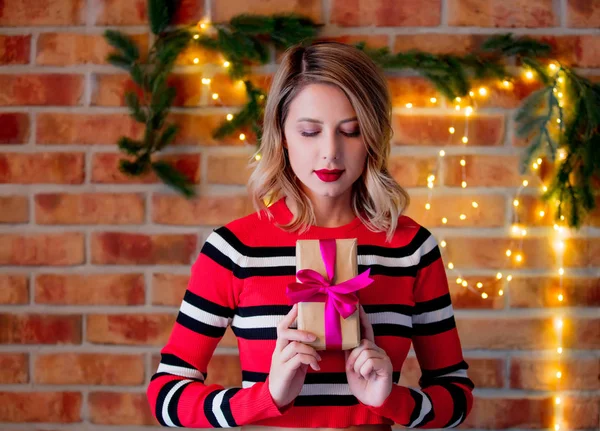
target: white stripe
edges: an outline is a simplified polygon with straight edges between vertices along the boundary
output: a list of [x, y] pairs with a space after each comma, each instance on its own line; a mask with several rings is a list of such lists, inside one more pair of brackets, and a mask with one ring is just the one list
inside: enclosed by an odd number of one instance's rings
[[191, 380], [184, 379], [177, 383], [169, 392], [165, 398], [162, 409], [162, 413], [163, 419], [166, 424], [171, 427], [177, 427], [173, 422], [168, 414], [168, 410], [169, 404], [173, 396], [179, 388], [188, 382], [191, 382]]
[[227, 326], [230, 322], [230, 318], [215, 315], [197, 307], [183, 300], [180, 307], [180, 311], [188, 316], [193, 319], [201, 322], [211, 326], [219, 327], [223, 328]]
[[420, 314], [416, 314], [412, 316], [412, 322], [418, 324], [426, 324], [438, 322], [451, 317], [454, 315], [453, 310], [452, 303], [444, 308], [429, 312], [425, 312]]
[[442, 375], [437, 378], [446, 377], [462, 377], [466, 378], [468, 377], [467, 372], [467, 370], [463, 369], [462, 370], [458, 370], [454, 372]]
[[367, 315], [371, 324], [391, 324], [400, 325], [408, 327], [412, 327], [412, 320], [411, 316], [406, 315], [394, 312], [378, 312], [374, 313], [368, 313]]
[[304, 384], [301, 390], [300, 395], [314, 396], [315, 395], [352, 395], [351, 391], [348, 384]]
[[183, 377], [199, 379], [204, 381], [205, 377], [200, 371], [193, 369], [177, 366], [160, 363], [158, 367], [157, 372], [164, 372], [175, 375]]
[[461, 412], [461, 415], [459, 419], [454, 423], [448, 426], [447, 428], [453, 428], [459, 425], [461, 422], [463, 418], [463, 414]]
[[[217, 232], [213, 231], [206, 240], [230, 259], [242, 268], [264, 268], [286, 266], [296, 266], [296, 256], [280, 256], [256, 257], [244, 256], [232, 246], [222, 237]], [[431, 234], [424, 243], [411, 255], [400, 257], [388, 257], [371, 254], [367, 255], [358, 254], [357, 259], [357, 263], [364, 266], [379, 265], [390, 267], [408, 267], [417, 265], [421, 257], [429, 252], [438, 245], [436, 240]]]
[[223, 400], [224, 396], [228, 389], [224, 389], [226, 390], [222, 390], [214, 397], [213, 402], [212, 410], [218, 422], [221, 427], [226, 428], [230, 427], [225, 418], [223, 413], [221, 409], [221, 404]]
[[422, 400], [423, 399], [419, 416], [414, 422], [408, 425], [409, 428], [417, 427], [424, 419], [426, 415], [430, 412], [432, 408], [432, 404], [427, 395], [419, 389], [411, 388], [413, 390], [417, 392], [423, 396]]
[[242, 317], [236, 314], [233, 318], [232, 323], [232, 327], [243, 329], [266, 328], [276, 327], [279, 323], [286, 315], [265, 315]]

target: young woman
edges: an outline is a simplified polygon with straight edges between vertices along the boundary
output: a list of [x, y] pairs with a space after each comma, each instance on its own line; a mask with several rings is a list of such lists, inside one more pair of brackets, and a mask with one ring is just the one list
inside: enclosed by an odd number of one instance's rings
[[[241, 426], [245, 431], [257, 429], [354, 428], [369, 431], [390, 430], [392, 424], [423, 428], [449, 428], [461, 424], [472, 409], [473, 382], [469, 379], [455, 323], [447, 279], [437, 243], [429, 231], [403, 213], [409, 201], [407, 194], [394, 180], [387, 169], [391, 135], [391, 102], [384, 74], [363, 52], [345, 44], [322, 42], [287, 50], [271, 85], [265, 113], [261, 157], [250, 178], [249, 191], [257, 211], [212, 231], [191, 269], [191, 277], [168, 343], [161, 351], [162, 360], [147, 390], [150, 406], [161, 425], [204, 428]], [[370, 267], [371, 285], [358, 291], [362, 342], [353, 350], [316, 350], [307, 344], [312, 334], [294, 328], [298, 310], [286, 297], [286, 284], [296, 281], [295, 246], [297, 239], [357, 238], [359, 273]], [[205, 385], [208, 362], [229, 324], [237, 338], [243, 379], [242, 387], [226, 388], [216, 383]], [[422, 373], [417, 389], [399, 385], [400, 372], [412, 342]]]

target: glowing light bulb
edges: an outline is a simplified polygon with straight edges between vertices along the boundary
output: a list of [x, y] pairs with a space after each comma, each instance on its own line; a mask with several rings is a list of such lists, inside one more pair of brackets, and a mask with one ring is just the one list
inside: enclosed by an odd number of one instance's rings
[[472, 203], [473, 208], [478, 208], [478, 203], [474, 201]]
[[500, 289], [498, 293], [499, 296], [503, 296], [503, 292], [504, 293], [502, 289]]
[[442, 248], [445, 248], [447, 244], [446, 241], [442, 240], [440, 246], [441, 244]]
[[560, 276], [564, 275], [564, 268], [559, 268], [559, 275], [562, 275]]
[[215, 100], [217, 100], [219, 97], [218, 93], [213, 93], [212, 95], [212, 99]]
[[522, 262], [523, 258], [521, 254], [517, 254], [515, 257], [517, 261], [518, 262]]
[[229, 122], [230, 121], [233, 119], [233, 115], [231, 114], [227, 114], [226, 118]]
[[559, 294], [558, 296], [558, 300], [559, 302], [563, 302], [564, 298], [563, 294]]
[[519, 203], [518, 199], [516, 199], [513, 201], [513, 205], [516, 207], [520, 206], [519, 205]]
[[487, 299], [488, 298], [488, 294], [484, 292], [481, 294], [481, 295], [483, 299]]
[[449, 129], [449, 133], [452, 134], [456, 133], [455, 132], [455, 128], [454, 127], [450, 127]]
[[466, 219], [466, 215], [464, 214], [462, 214], [459, 216], [460, 220], [464, 220]]
[[462, 285], [464, 287], [468, 287], [468, 282], [465, 280], [463, 280]]
[[428, 182], [432, 182], [435, 181], [435, 175], [431, 174], [428, 177]]
[[460, 105], [456, 105], [455, 108], [455, 110], [460, 111], [461, 107], [460, 109]]
[[484, 87], [480, 87], [479, 90], [479, 94], [482, 96], [486, 96], [488, 93], [486, 88]]
[[211, 81], [211, 79], [207, 78], [202, 78], [202, 84], [207, 85], [209, 85]]
[[475, 94], [473, 91], [469, 91], [469, 96], [473, 97]]
[[543, 192], [547, 192], [548, 188], [548, 187], [544, 185], [542, 188]]
[[439, 155], [442, 157], [446, 156], [444, 155], [446, 154], [444, 150], [440, 150]]
[[512, 252], [509, 248], [507, 251], [506, 249], [506, 256], [509, 257], [511, 256]]
[[196, 34], [192, 37], [196, 40], [199, 39], [200, 35], [198, 34]]
[[513, 277], [511, 276], [513, 275], [508, 275], [507, 277], [507, 281], [511, 281]]
[[561, 123], [561, 119], [559, 118], [555, 121], [559, 124]]
[[259, 154], [258, 153], [255, 157], [255, 161], [256, 159], [257, 161], [261, 159], [261, 155]]
[[453, 269], [454, 267], [454, 265], [451, 261], [449, 264], [448, 262], [448, 267], [449, 269]]
[[536, 162], [537, 162], [538, 165], [541, 165], [542, 163], [542, 159], [540, 158], [538, 158]]
[[243, 140], [247, 139], [246, 138], [245, 134], [241, 133], [239, 136], [239, 139], [243, 141]]
[[442, 222], [443, 224], [447, 224], [447, 220], [448, 221], [446, 217], [444, 217], [443, 219], [442, 217]]
[[563, 93], [562, 92], [558, 92], [557, 96], [558, 98], [562, 98], [563, 97]]
[[496, 277], [498, 280], [502, 279], [503, 276], [502, 273], [498, 272], [496, 276]]
[[564, 324], [562, 319], [560, 318], [556, 318], [554, 322], [556, 328], [558, 329], [562, 329]]
[[521, 235], [524, 236], [526, 236], [527, 232], [527, 231], [526, 229], [522, 229], [521, 231]]
[[558, 405], [561, 404], [561, 399], [560, 397], [556, 397], [555, 399], [555, 403]]
[[463, 136], [462, 141], [465, 144], [467, 144], [469, 140], [467, 136]]
[[557, 349], [557, 353], [560, 354], [564, 353], [563, 352], [563, 348], [562, 347], [558, 347]]
[[483, 287], [483, 283], [479, 282], [476, 284], [477, 288], [481, 288]]
[[194, 58], [193, 61], [194, 64], [198, 64], [200, 60], [198, 59], [200, 58]]
[[509, 88], [511, 84], [510, 81], [506, 80], [503, 81], [503, 85], [505, 88]]
[[552, 63], [550, 63], [549, 66], [550, 70], [555, 71], [557, 68], [556, 64]]
[[431, 103], [436, 103], [437, 101], [438, 100], [434, 97], [431, 97], [430, 100]]
[[463, 159], [460, 160], [460, 165], [463, 166], [465, 166], [466, 165], [466, 161]]
[[431, 208], [431, 207], [430, 203], [426, 203], [425, 208], [427, 209], [425, 210], [430, 210]]
[[545, 211], [541, 210], [539, 213], [540, 217], [544, 217], [545, 215]]
[[532, 71], [526, 71], [525, 76], [526, 78], [530, 80], [533, 79], [534, 75]]
[[458, 284], [462, 284], [462, 280], [463, 281], [460, 277], [456, 279], [456, 283]]
[[223, 66], [227, 68], [228, 67], [230, 66], [230, 62], [229, 61], [225, 61], [223, 64]]
[[456, 97], [455, 100], [455, 102], [460, 103], [462, 101], [461, 97]]
[[462, 181], [461, 186], [463, 187], [461, 188], [465, 188], [467, 187], [467, 183], [466, 181]]
[[406, 106], [406, 108], [411, 109], [413, 106], [413, 104], [411, 103], [407, 103]]
[[466, 108], [465, 113], [466, 116], [470, 116], [473, 112], [473, 108], [469, 106], [469, 107]]
[[528, 181], [526, 180], [524, 180], [522, 184], [523, 184], [524, 187], [527, 187], [528, 185]]

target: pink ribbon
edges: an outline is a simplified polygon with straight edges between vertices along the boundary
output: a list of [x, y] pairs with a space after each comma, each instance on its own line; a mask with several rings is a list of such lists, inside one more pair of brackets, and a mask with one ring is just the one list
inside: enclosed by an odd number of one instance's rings
[[292, 304], [299, 302], [325, 302], [325, 334], [327, 350], [342, 350], [342, 340], [340, 314], [345, 320], [357, 310], [358, 298], [355, 292], [371, 284], [374, 280], [369, 277], [370, 268], [355, 277], [338, 284], [332, 284], [335, 272], [336, 250], [336, 239], [319, 240], [321, 254], [326, 268], [327, 279], [313, 269], [303, 269], [298, 271], [296, 275], [299, 282], [288, 283], [286, 293]]

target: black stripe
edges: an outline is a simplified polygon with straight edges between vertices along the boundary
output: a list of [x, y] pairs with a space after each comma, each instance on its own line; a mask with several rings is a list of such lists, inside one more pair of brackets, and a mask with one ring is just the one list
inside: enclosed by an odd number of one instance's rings
[[449, 293], [448, 293], [441, 296], [431, 300], [420, 302], [415, 302], [414, 313], [415, 315], [423, 313], [428, 312], [436, 311], [444, 308], [452, 304], [451, 297]]
[[170, 391], [174, 386], [180, 382], [180, 380], [172, 380], [163, 385], [159, 392], [157, 399], [156, 406], [155, 416], [162, 426], [168, 426], [164, 420], [162, 413], [164, 403], [166, 397]]
[[200, 296], [196, 294], [189, 290], [186, 290], [183, 300], [194, 306], [207, 312], [221, 317], [228, 318], [234, 317], [235, 310], [231, 308], [218, 304]]
[[453, 402], [453, 411], [452, 416], [448, 422], [444, 426], [444, 428], [448, 428], [462, 416], [462, 420], [455, 426], [457, 426], [464, 421], [467, 408], [467, 402], [466, 395], [463, 389], [450, 383], [441, 385], [450, 392]]
[[[330, 373], [320, 372], [315, 373], [306, 373], [304, 384], [347, 384], [347, 376], [345, 372]], [[250, 371], [242, 370], [242, 380], [250, 382], [265, 382], [268, 375], [268, 373]], [[400, 371], [393, 371], [392, 378], [394, 382], [399, 381], [400, 377]]]
[[296, 252], [296, 246], [278, 247], [280, 246], [249, 246], [241, 242], [230, 230], [225, 227], [221, 227], [215, 230], [224, 240], [240, 254], [247, 257], [262, 257], [289, 256], [295, 256]]
[[227, 328], [225, 327], [218, 327], [206, 324], [192, 318], [180, 311], [177, 316], [176, 322], [189, 329], [195, 332], [209, 337], [216, 338], [222, 337], [224, 335]]
[[433, 249], [421, 257], [419, 262], [418, 264], [418, 268], [419, 270], [424, 268], [430, 265], [434, 262], [441, 258], [441, 253], [439, 248], [440, 247], [436, 245]]
[[413, 334], [413, 328], [402, 325], [392, 324], [372, 324], [373, 330], [375, 336], [395, 336], [405, 338], [411, 338]]
[[408, 423], [402, 425], [406, 427], [408, 426], [418, 419], [422, 407], [423, 399], [423, 395], [409, 387], [409, 392], [413, 399], [415, 404]]
[[200, 253], [204, 254], [221, 266], [229, 271], [234, 272], [235, 266], [234, 262], [226, 255], [209, 242], [206, 240], [201, 249]]
[[223, 398], [221, 406], [221, 409], [225, 418], [227, 422], [230, 427], [237, 427], [238, 425], [235, 420], [231, 411], [231, 407], [230, 402], [231, 398], [239, 391], [242, 389], [238, 387], [239, 388], [232, 388], [228, 389]]
[[474, 390], [474, 384], [470, 378], [466, 377], [460, 377], [450, 376], [448, 377], [440, 377], [436, 379], [430, 380], [424, 380], [425, 386], [422, 387], [437, 385], [443, 385], [447, 384], [458, 383], [466, 386]]
[[470, 366], [463, 359], [462, 361], [453, 365], [445, 367], [432, 370], [426, 369], [422, 369], [422, 375], [427, 378], [433, 378], [441, 376], [463, 369], [468, 370]]
[[168, 406], [168, 413], [171, 420], [177, 427], [183, 427], [180, 421], [177, 413], [179, 400], [184, 390], [188, 385], [193, 382], [187, 382], [181, 386], [173, 395]]
[[310, 407], [329, 406], [349, 406], [358, 405], [359, 403], [354, 395], [317, 395], [313, 396], [297, 396], [294, 401], [294, 406]]
[[[153, 374], [150, 380], [151, 381], [155, 380], [157, 378], [164, 376], [176, 376], [176, 375], [171, 373], [165, 372], [158, 372]], [[177, 377], [181, 377], [187, 379], [196, 381], [203, 382], [203, 380], [196, 378], [184, 376], [181, 376], [177, 375]], [[206, 379], [207, 377], [207, 373], [205, 373], [204, 375]]]
[[160, 362], [166, 365], [176, 366], [180, 367], [187, 368], [198, 371], [195, 367], [190, 364], [177, 356], [173, 354], [164, 353], [162, 354], [161, 355], [161, 360]]
[[435, 414], [433, 406], [433, 402], [427, 393], [423, 392], [430, 402], [431, 408], [420, 423], [415, 425], [421, 428], [425, 427], [426, 424], [430, 422], [435, 418]]
[[400, 314], [407, 316], [412, 316], [414, 312], [414, 307], [409, 305], [401, 304], [369, 304], [371, 305], [362, 304], [364, 309], [367, 314], [383, 312], [392, 312]]
[[291, 311], [292, 305], [266, 305], [264, 306], [254, 306], [240, 307], [236, 309], [236, 314], [242, 317], [271, 316], [274, 315], [286, 315]]
[[217, 389], [208, 394], [206, 398], [203, 405], [204, 413], [210, 424], [215, 428], [221, 428], [221, 426], [217, 420], [215, 415], [213, 411], [213, 401], [215, 397], [220, 391], [220, 389]]
[[442, 333], [452, 329], [456, 327], [456, 324], [454, 316], [448, 318], [437, 322], [425, 324], [419, 324], [413, 323], [413, 330], [415, 336], [423, 336], [434, 335]]

